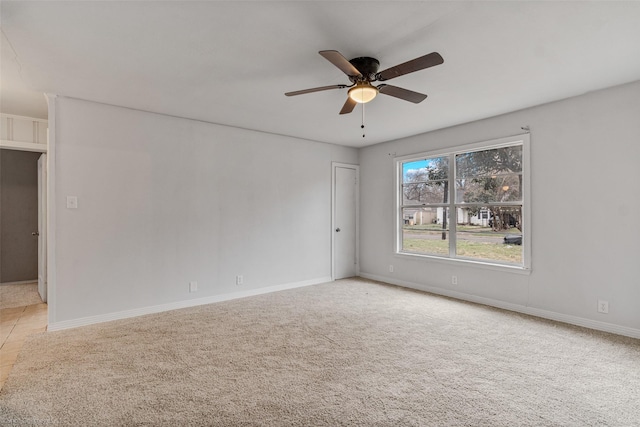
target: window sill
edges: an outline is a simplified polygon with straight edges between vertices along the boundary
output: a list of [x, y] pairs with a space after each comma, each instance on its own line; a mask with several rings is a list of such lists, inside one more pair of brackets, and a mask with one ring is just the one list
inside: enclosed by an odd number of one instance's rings
[[396, 252], [395, 256], [399, 258], [408, 259], [418, 261], [435, 262], [444, 264], [491, 270], [523, 275], [531, 275], [531, 268], [513, 265], [495, 264], [490, 262], [467, 259], [455, 258], [449, 258], [400, 252]]

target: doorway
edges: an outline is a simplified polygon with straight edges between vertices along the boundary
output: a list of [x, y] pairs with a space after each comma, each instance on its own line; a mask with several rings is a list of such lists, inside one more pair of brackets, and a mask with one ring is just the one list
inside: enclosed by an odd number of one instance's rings
[[339, 163], [332, 163], [332, 278], [336, 280], [349, 277], [357, 276], [359, 272], [359, 231], [358, 227], [359, 193], [358, 188], [359, 166]]
[[[14, 305], [23, 300], [25, 306], [46, 301], [46, 153], [3, 148], [0, 152], [0, 243], [0, 282], [3, 287], [4, 302], [8, 304], [7, 298], [16, 299]], [[39, 297], [33, 295], [35, 290]]]

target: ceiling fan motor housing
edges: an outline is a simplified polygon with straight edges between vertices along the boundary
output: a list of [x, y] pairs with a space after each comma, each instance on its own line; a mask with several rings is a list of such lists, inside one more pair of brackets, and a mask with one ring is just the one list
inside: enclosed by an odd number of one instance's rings
[[349, 62], [362, 73], [362, 78], [358, 80], [357, 76], [349, 76], [350, 80], [355, 83], [359, 81], [368, 81], [368, 82], [376, 80], [376, 74], [378, 71], [380, 64], [378, 60], [374, 58], [368, 57], [359, 57], [350, 60]]

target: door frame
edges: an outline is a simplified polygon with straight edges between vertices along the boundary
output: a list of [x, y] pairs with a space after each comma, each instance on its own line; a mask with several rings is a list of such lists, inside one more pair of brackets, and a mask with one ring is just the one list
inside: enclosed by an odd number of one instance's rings
[[38, 291], [43, 302], [47, 303], [47, 204], [47, 184], [48, 180], [47, 175], [47, 161], [48, 157], [46, 152], [39, 157], [37, 166], [38, 182]]
[[355, 169], [356, 185], [355, 192], [356, 196], [355, 207], [355, 258], [356, 259], [355, 272], [358, 277], [360, 270], [360, 259], [359, 252], [360, 248], [359, 241], [359, 214], [360, 204], [359, 185], [360, 181], [359, 174], [359, 165], [336, 162], [332, 162], [331, 171], [331, 227], [330, 231], [331, 235], [331, 279], [335, 281], [335, 238], [336, 218], [336, 169], [340, 168]]
[[[27, 143], [9, 140], [1, 140], [0, 145], [1, 149], [9, 150], [41, 153], [45, 155], [44, 162], [45, 171], [41, 181], [40, 171], [38, 169], [38, 185], [39, 189], [38, 196], [38, 233], [39, 231], [38, 242], [38, 291], [41, 296], [40, 275], [40, 271], [41, 265], [45, 272], [47, 271], [48, 259], [46, 243], [47, 241], [48, 219], [48, 206], [47, 193], [49, 182], [48, 174], [46, 173], [48, 157], [48, 148], [47, 144], [39, 143]], [[44, 293], [45, 297], [44, 302], [46, 302], [47, 288], [47, 279], [45, 274], [44, 278]], [[43, 222], [44, 230], [40, 230], [41, 221], [40, 214], [44, 214]], [[42, 183], [44, 186], [44, 196], [40, 192]], [[32, 283], [30, 281], [24, 283]]]

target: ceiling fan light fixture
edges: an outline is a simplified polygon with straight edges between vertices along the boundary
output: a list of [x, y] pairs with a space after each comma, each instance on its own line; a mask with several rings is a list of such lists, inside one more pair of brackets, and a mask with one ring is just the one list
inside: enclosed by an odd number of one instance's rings
[[378, 89], [367, 82], [363, 83], [359, 83], [348, 90], [348, 96], [354, 101], [358, 103], [367, 103], [374, 99], [378, 93]]

